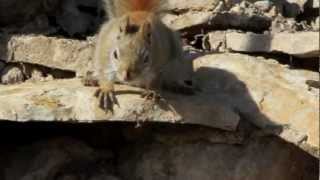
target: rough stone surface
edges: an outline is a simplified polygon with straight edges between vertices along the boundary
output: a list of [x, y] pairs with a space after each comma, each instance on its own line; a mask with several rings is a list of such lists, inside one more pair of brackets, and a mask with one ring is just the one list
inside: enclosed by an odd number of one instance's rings
[[0, 74], [0, 83], [5, 84], [12, 84], [19, 83], [23, 82], [25, 78], [21, 68], [20, 68], [17, 66], [11, 65], [9, 65], [5, 67]]
[[[258, 179], [267, 180], [271, 179], [278, 180], [317, 180], [318, 164], [316, 159], [294, 146], [274, 137], [252, 137], [234, 144], [231, 137], [237, 137], [238, 133], [221, 131], [203, 127], [159, 126], [146, 127], [122, 126], [119, 131], [111, 130], [118, 128], [99, 125], [99, 128], [81, 128], [77, 130], [79, 134], [73, 132], [75, 137], [80, 135], [85, 138], [72, 138], [63, 136], [58, 138], [45, 138], [45, 140], [35, 140], [31, 143], [23, 143], [11, 142], [10, 151], [5, 151], [1, 143], [0, 168], [0, 177], [4, 180], [122, 180], [148, 180], [152, 179], [163, 180], [171, 179], [175, 180], [188, 179], [219, 179], [236, 180], [241, 179], [254, 180]], [[18, 140], [29, 142], [29, 138], [37, 134], [38, 129], [31, 125], [28, 129], [18, 129], [27, 134]], [[56, 131], [62, 134], [69, 130], [61, 125]], [[1, 131], [2, 135], [13, 135], [15, 132]], [[53, 131], [52, 126], [43, 131]], [[123, 144], [118, 147], [115, 143]], [[211, 137], [217, 139], [212, 142]], [[108, 146], [100, 146], [104, 143]], [[124, 139], [119, 138], [124, 135]]]
[[296, 156], [297, 152], [293, 150], [288, 150], [288, 146], [282, 144], [278, 141], [273, 141], [270, 139], [252, 140], [246, 145], [238, 145], [238, 146], [222, 144], [207, 144], [203, 143], [191, 144], [182, 144], [168, 145], [155, 143], [150, 145], [130, 147], [130, 150], [124, 151], [120, 162], [120, 172], [124, 175], [124, 179], [141, 180], [146, 180], [150, 179], [163, 180], [169, 179], [176, 180], [186, 179], [195, 180], [195, 179], [208, 180], [216, 179], [221, 180], [258, 180], [290, 180], [309, 179], [315, 180], [318, 178], [316, 174], [311, 174], [306, 171], [309, 167], [308, 160], [303, 160], [302, 156]]
[[254, 3], [254, 5], [263, 11], [267, 12], [268, 11], [272, 8], [273, 3], [269, 0], [260, 0], [262, 1], [258, 1]]
[[[112, 157], [112, 153], [106, 151], [102, 154], [88, 146], [83, 142], [68, 138], [61, 138], [45, 141], [47, 142], [38, 142], [24, 147], [10, 154], [12, 158], [9, 161], [5, 170], [5, 180], [47, 180], [51, 179], [58, 180], [75, 180], [79, 179], [94, 180], [117, 180], [119, 179], [112, 175], [113, 171], [110, 160]], [[99, 161], [103, 161], [106, 163], [99, 163]]]
[[41, 36], [43, 35], [35, 36], [29, 36], [19, 35], [17, 36], [8, 37], [6, 36], [2, 36], [0, 42], [5, 42], [2, 44], [0, 44], [0, 52], [6, 52], [1, 54], [0, 55], [0, 59], [6, 60], [8, 62], [22, 62], [41, 65], [48, 67], [55, 68], [63, 70], [70, 70], [75, 72], [79, 75], [85, 74], [92, 61], [94, 47], [94, 43], [90, 40], [85, 41], [65, 39], [60, 38]]
[[[280, 65], [272, 60], [263, 60], [263, 58], [256, 58], [248, 56], [235, 54], [222, 54], [202, 57], [195, 61], [195, 68], [199, 72], [196, 82], [200, 83], [203, 88], [203, 93], [214, 94], [222, 99], [223, 102], [231, 105], [240, 112], [244, 117], [260, 127], [268, 126], [269, 121], [276, 124], [288, 124], [292, 129], [308, 136], [306, 143], [315, 148], [319, 148], [319, 89], [314, 89], [310, 90], [305, 82], [310, 79], [314, 79], [315, 81], [319, 81], [319, 77], [318, 73], [306, 71], [295, 70], [291, 70], [284, 66]], [[285, 130], [278, 135], [288, 138], [288, 134], [295, 134], [295, 132], [287, 133]], [[294, 142], [297, 144], [304, 144], [306, 139], [301, 138], [302, 142]]]
[[273, 35], [269, 34], [239, 33], [235, 32], [231, 32], [226, 34], [227, 48], [234, 51], [251, 53], [262, 52], [266, 53], [275, 52], [275, 53], [280, 52], [300, 57], [317, 57], [320, 55], [319, 44], [319, 32], [310, 32], [288, 33], [278, 33]]
[[5, 67], [5, 63], [1, 61], [0, 62], [0, 75], [2, 71]]
[[[145, 121], [174, 122], [184, 120], [183, 122], [188, 123], [201, 124], [223, 129], [228, 130], [235, 130], [240, 119], [239, 115], [233, 110], [227, 107], [220, 106], [212, 102], [206, 102], [207, 96], [190, 96], [190, 97], [168, 94], [163, 96], [168, 97], [169, 104], [178, 112], [171, 111], [166, 101], [157, 105], [144, 101], [139, 94], [141, 90], [134, 88], [124, 86], [120, 86], [115, 89], [119, 92], [118, 99], [121, 106], [115, 108], [114, 114], [107, 114], [98, 107], [96, 99], [93, 94], [96, 88], [83, 87], [79, 80], [60, 80], [44, 83], [27, 83], [22, 85], [12, 86], [1, 86], [0, 101], [3, 102], [13, 98], [11, 102], [5, 104], [1, 102], [0, 119], [18, 121], [30, 121], [34, 120], [43, 121], [69, 121], [88, 122], [108, 120], [115, 121], [134, 121], [132, 122]], [[30, 87], [33, 91], [28, 90]], [[212, 115], [216, 116], [212, 119]]]
[[305, 80], [318, 80], [317, 73], [289, 69], [276, 63], [272, 60], [266, 60], [238, 54], [222, 54], [201, 57], [194, 61], [196, 86], [202, 91], [194, 96], [186, 96], [168, 93], [162, 94], [166, 101], [156, 105], [142, 99], [139, 94], [140, 89], [124, 86], [116, 86], [120, 107], [115, 108], [114, 114], [106, 114], [98, 107], [96, 98], [93, 96], [95, 87], [83, 87], [78, 80], [60, 80], [43, 83], [28, 83], [12, 86], [0, 86], [0, 119], [16, 121], [30, 121], [34, 120], [45, 121], [69, 121], [88, 122], [108, 120], [114, 121], [127, 120], [136, 122], [142, 121], [177, 122], [205, 125], [226, 130], [236, 130], [241, 116], [264, 130], [278, 124], [289, 126], [278, 132], [270, 132], [278, 135], [291, 142], [300, 146], [307, 144], [309, 148], [318, 148], [319, 132], [318, 107], [319, 90], [311, 89], [305, 84]]
[[98, 7], [101, 7], [99, 1], [97, 0], [89, 0], [91, 1], [83, 0], [69, 0], [67, 1], [60, 1], [62, 2], [60, 11], [56, 12], [56, 18], [57, 22], [65, 32], [66, 32], [71, 36], [77, 35], [80, 36], [88, 32], [93, 32], [97, 29], [101, 19], [99, 15], [101, 9]]
[[318, 17], [313, 21], [315, 22], [312, 22], [313, 31], [314, 30], [319, 32], [320, 28], [320, 16]]
[[227, 50], [226, 47], [226, 31], [214, 31], [209, 33], [204, 37], [203, 44], [203, 48], [212, 52], [225, 52]]
[[320, 6], [320, 1], [318, 0], [312, 0], [313, 4], [312, 5], [313, 8], [319, 8]]
[[219, 4], [220, 0], [200, 0], [196, 1], [192, 0], [169, 0], [167, 6], [169, 10], [180, 12], [183, 11], [202, 11], [207, 10], [207, 11], [215, 9], [218, 4]]
[[9, 1], [5, 0], [1, 0], [0, 3], [0, 24], [2, 25], [6, 25], [15, 23], [19, 23], [27, 21], [29, 21], [33, 18], [39, 14], [44, 12], [46, 10], [50, 11], [51, 10], [55, 8], [57, 0], [50, 2], [55, 2], [50, 6], [46, 6], [46, 2], [48, 2], [48, 0], [38, 0], [30, 1], [29, 3], [25, 3], [25, 1], [21, 0], [13, 0]]
[[[140, 96], [141, 89], [122, 85], [116, 85], [116, 95], [119, 101], [120, 107], [116, 106], [113, 114], [103, 112], [98, 106], [98, 102], [94, 95], [97, 87], [84, 87], [77, 76], [81, 76], [91, 67], [95, 40], [94, 36], [104, 17], [101, 0], [36, 0], [28, 2], [21, 0], [0, 0], [0, 176], [0, 180], [168, 180], [194, 179], [205, 180], [209, 179], [238, 180], [317, 180], [319, 176], [319, 93], [320, 82], [317, 61], [313, 60], [319, 56], [319, 14], [315, 8], [319, 8], [319, 0], [169, 0], [164, 22], [174, 29], [181, 31], [187, 60], [193, 59], [194, 71], [194, 82], [197, 92], [193, 97], [161, 91], [163, 99], [157, 104], [143, 100]], [[229, 50], [254, 54], [255, 56], [228, 53]], [[285, 65], [280, 65], [275, 59], [290, 64], [297, 69], [292, 69]], [[274, 59], [256, 57], [261, 51], [264, 57], [274, 57]], [[211, 54], [215, 52], [224, 54]]]
[[226, 12], [214, 13], [206, 11], [200, 12], [194, 11], [196, 12], [187, 12], [181, 15], [173, 15], [171, 14], [164, 16], [163, 20], [167, 25], [173, 29], [178, 30], [184, 30], [196, 28], [209, 29], [226, 29], [230, 28], [250, 31], [259, 32], [266, 30], [268, 30], [271, 25], [271, 19], [265, 16], [253, 14], [247, 14], [244, 12], [241, 14], [233, 12]]

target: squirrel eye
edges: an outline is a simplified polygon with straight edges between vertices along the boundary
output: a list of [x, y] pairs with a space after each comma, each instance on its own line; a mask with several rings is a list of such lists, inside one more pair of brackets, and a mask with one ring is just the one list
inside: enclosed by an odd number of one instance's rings
[[149, 55], [145, 55], [143, 61], [144, 65], [145, 64], [149, 62]]
[[119, 56], [118, 54], [118, 50], [116, 48], [113, 52], [113, 54], [114, 58], [118, 60]]

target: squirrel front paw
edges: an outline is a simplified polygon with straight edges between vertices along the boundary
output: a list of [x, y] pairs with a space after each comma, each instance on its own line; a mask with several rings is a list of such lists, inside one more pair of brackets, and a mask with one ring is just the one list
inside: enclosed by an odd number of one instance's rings
[[95, 95], [98, 99], [99, 100], [99, 104], [100, 108], [102, 108], [107, 114], [110, 111], [112, 114], [114, 111], [114, 105], [118, 105], [119, 107], [119, 104], [113, 89], [104, 87], [99, 87], [95, 93]]

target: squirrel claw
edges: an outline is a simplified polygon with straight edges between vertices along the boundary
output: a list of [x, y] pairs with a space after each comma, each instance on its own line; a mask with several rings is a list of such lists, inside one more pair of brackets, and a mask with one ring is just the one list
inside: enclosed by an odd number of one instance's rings
[[141, 97], [142, 97], [146, 100], [150, 100], [154, 102], [155, 102], [161, 99], [162, 97], [156, 92], [152, 90], [149, 90], [142, 92]]
[[114, 91], [106, 89], [100, 88], [95, 92], [95, 95], [98, 99], [99, 100], [99, 104], [100, 108], [102, 108], [107, 114], [110, 111], [112, 114], [114, 111], [114, 105], [120, 106], [119, 105], [119, 103], [115, 95]]

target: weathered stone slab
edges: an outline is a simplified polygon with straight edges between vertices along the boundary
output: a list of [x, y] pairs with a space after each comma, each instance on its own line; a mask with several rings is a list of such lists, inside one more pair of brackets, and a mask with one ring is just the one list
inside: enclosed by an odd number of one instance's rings
[[194, 60], [195, 76], [195, 85], [202, 90], [192, 97], [165, 92], [162, 94], [165, 100], [158, 104], [145, 101], [140, 96], [141, 89], [120, 85], [116, 89], [120, 107], [115, 107], [114, 114], [107, 114], [99, 108], [97, 100], [94, 96], [95, 87], [83, 87], [78, 79], [48, 81], [50, 82], [27, 83], [16, 85], [0, 86], [0, 119], [22, 122], [29, 121], [64, 121], [87, 122], [116, 121], [130, 121], [135, 122], [144, 121], [198, 124], [231, 131], [237, 128], [240, 118], [251, 122], [260, 128], [269, 130], [276, 125], [287, 125], [280, 131], [270, 132], [304, 148], [319, 148], [319, 89], [310, 88], [304, 81], [309, 80], [319, 81], [318, 73], [300, 70], [290, 70], [285, 66], [279, 64], [273, 60], [267, 60], [239, 54], [219, 54], [204, 56]]
[[201, 124], [227, 130], [234, 130], [236, 129], [240, 119], [239, 115], [231, 109], [219, 105], [212, 102], [207, 102], [207, 96], [200, 95], [196, 96], [190, 96], [174, 95], [170, 94], [164, 95], [169, 103], [164, 102], [157, 105], [147, 101], [140, 97], [141, 89], [124, 86], [117, 86], [116, 91], [120, 94], [117, 95], [120, 107], [115, 107], [114, 114], [103, 112], [98, 106], [97, 99], [93, 96], [96, 88], [84, 87], [79, 80], [60, 80], [43, 83], [28, 83], [11, 86], [0, 86], [0, 119], [23, 122], [26, 121], [65, 121], [90, 122], [109, 121], [130, 121], [134, 122], [145, 121], [168, 122], [176, 122], [196, 124]]
[[245, 55], [233, 54], [219, 54], [215, 55], [202, 57], [195, 61], [195, 69], [198, 69], [197, 81], [205, 94], [214, 94], [215, 97], [228, 104], [239, 111], [241, 115], [258, 126], [263, 128], [271, 125], [269, 124], [278, 124], [289, 125], [288, 129], [284, 128], [282, 132], [276, 133], [280, 136], [291, 142], [300, 145], [306, 143], [315, 148], [319, 148], [319, 89], [310, 89], [305, 82], [308, 80], [314, 80], [319, 81], [319, 73], [300, 70], [291, 70], [273, 60], [264, 60], [264, 58], [256, 58]]
[[317, 57], [320, 55], [319, 44], [319, 32], [306, 32], [286, 33], [286, 32], [274, 34], [264, 34], [246, 33], [228, 32], [226, 36], [227, 48], [231, 50], [239, 52], [254, 53], [260, 52], [267, 53], [275, 53], [279, 52], [296, 56], [301, 57]]
[[247, 31], [260, 32], [268, 30], [271, 25], [271, 21], [268, 17], [259, 15], [254, 15], [240, 14], [229, 12], [214, 13], [209, 11], [192, 11], [179, 15], [171, 15], [171, 14], [164, 16], [163, 20], [167, 25], [173, 29], [178, 30], [183, 30], [197, 28], [210, 29], [214, 30], [229, 29], [229, 28], [234, 29], [238, 29]]
[[8, 62], [23, 62], [42, 65], [48, 67], [77, 72], [78, 75], [84, 74], [90, 66], [92, 62], [94, 47], [94, 42], [90, 40], [84, 41], [42, 36], [43, 35], [37, 35], [33, 36], [27, 35], [15, 36], [9, 37], [5, 35], [2, 35], [0, 41], [1, 42], [0, 47], [0, 58]]

